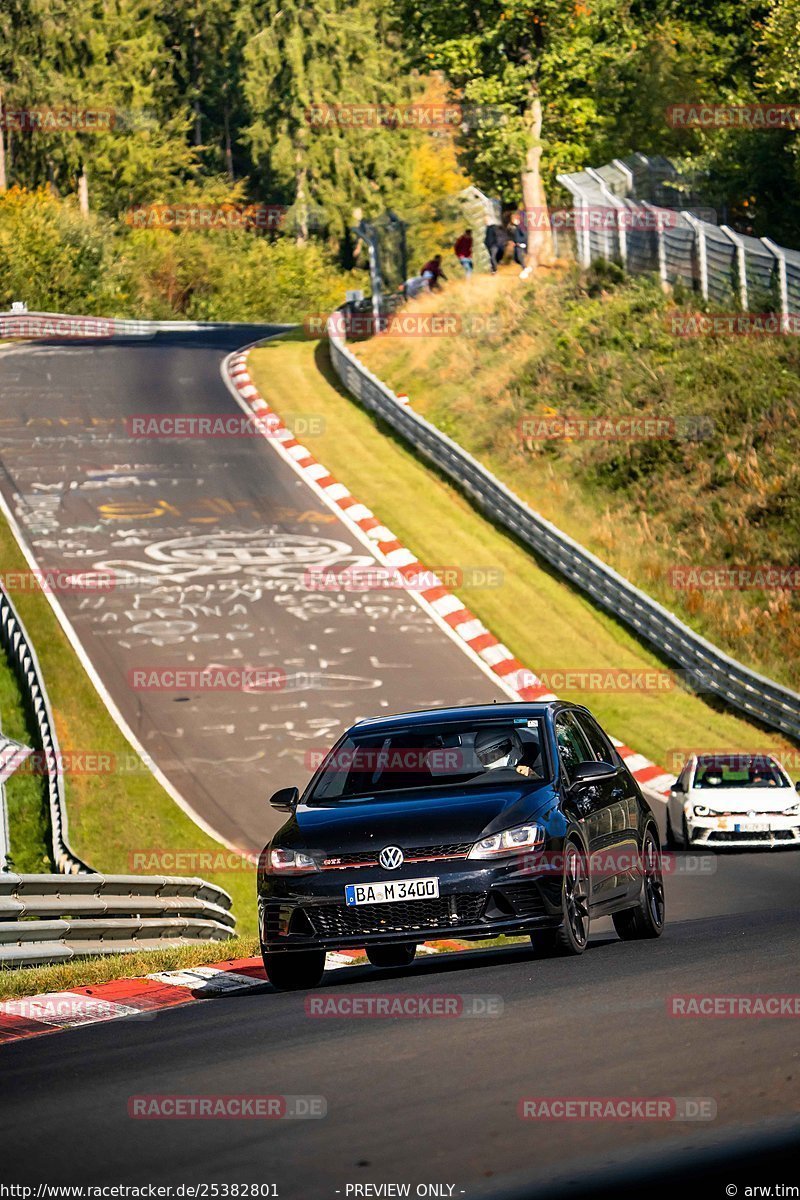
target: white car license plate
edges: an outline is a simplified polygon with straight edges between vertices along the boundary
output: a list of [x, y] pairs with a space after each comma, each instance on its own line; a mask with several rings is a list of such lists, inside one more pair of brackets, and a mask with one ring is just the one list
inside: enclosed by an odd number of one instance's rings
[[406, 879], [387, 882], [380, 882], [368, 884], [351, 884], [345, 886], [345, 897], [346, 907], [365, 904], [398, 902], [403, 900], [437, 898], [439, 894], [439, 880], [435, 878]]
[[746, 822], [741, 822], [735, 824], [735, 831], [743, 833], [763, 833], [770, 832], [772, 826], [768, 823]]

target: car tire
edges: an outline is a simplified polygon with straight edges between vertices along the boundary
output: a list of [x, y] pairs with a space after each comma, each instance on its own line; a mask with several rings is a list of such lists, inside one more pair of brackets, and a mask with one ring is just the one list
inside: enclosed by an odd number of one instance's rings
[[665, 904], [661, 855], [657, 831], [654, 826], [649, 826], [645, 832], [642, 845], [642, 879], [639, 901], [635, 907], [612, 914], [614, 927], [621, 940], [653, 939], [660, 937], [664, 930]]
[[673, 828], [669, 808], [667, 805], [666, 818], [666, 835], [665, 837], [666, 847], [671, 850], [675, 850], [679, 847], [679, 843]]
[[394, 968], [408, 966], [414, 961], [417, 947], [415, 943], [408, 944], [404, 943], [381, 946], [367, 947], [366, 952], [369, 961], [375, 968]]
[[536, 956], [576, 956], [583, 953], [588, 942], [590, 925], [589, 904], [589, 879], [585, 853], [577, 843], [570, 841], [565, 844], [561, 893], [562, 905], [562, 923], [558, 928], [535, 931], [529, 936]]
[[321, 950], [287, 951], [271, 952], [267, 950], [262, 950], [263, 961], [268, 979], [276, 989], [283, 991], [298, 990], [312, 988], [319, 985], [323, 977], [325, 965], [325, 952]]

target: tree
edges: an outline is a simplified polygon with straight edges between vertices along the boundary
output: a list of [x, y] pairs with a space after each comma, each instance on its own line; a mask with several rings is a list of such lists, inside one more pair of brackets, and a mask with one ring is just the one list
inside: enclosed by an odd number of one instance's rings
[[304, 242], [316, 221], [336, 236], [343, 237], [356, 207], [371, 215], [396, 202], [407, 142], [405, 131], [373, 122], [357, 128], [346, 122], [351, 107], [389, 105], [403, 100], [408, 91], [400, 79], [397, 49], [393, 43], [380, 0], [263, 0], [245, 14], [246, 29], [244, 89], [250, 116], [244, 137], [251, 149], [257, 181], [266, 189], [267, 197], [290, 205], [300, 243]]
[[[540, 217], [547, 215], [543, 154], [551, 141], [574, 142], [576, 130], [605, 125], [601, 100], [593, 86], [600, 73], [631, 50], [629, 5], [611, 0], [567, 0], [490, 0], [479, 5], [459, 0], [444, 6], [436, 0], [401, 0], [402, 19], [417, 31], [419, 63], [444, 69], [466, 107], [466, 130], [462, 143], [465, 165], [482, 188], [517, 203], [520, 193], [525, 209]], [[539, 219], [529, 223], [528, 266], [547, 259], [551, 250], [548, 221]]]
[[6, 110], [51, 110], [104, 113], [92, 130], [63, 132], [52, 128], [7, 134], [13, 181], [34, 188], [45, 182], [57, 193], [79, 191], [84, 207], [91, 201], [110, 213], [144, 200], [170, 195], [193, 168], [195, 156], [186, 139], [187, 113], [171, 91], [167, 53], [151, 0], [6, 0], [0, 16], [0, 78]]

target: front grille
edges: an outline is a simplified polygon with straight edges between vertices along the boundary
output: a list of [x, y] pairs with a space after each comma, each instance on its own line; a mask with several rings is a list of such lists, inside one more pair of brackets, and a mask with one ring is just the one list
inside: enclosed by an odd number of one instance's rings
[[706, 841], [726, 842], [735, 843], [740, 841], [744, 838], [750, 840], [769, 841], [773, 840], [780, 841], [797, 841], [792, 830], [777, 830], [769, 832], [751, 832], [743, 828], [739, 833], [711, 830]]
[[[412, 847], [402, 847], [405, 861], [418, 859], [429, 860], [454, 857], [466, 857], [473, 844], [471, 841], [466, 843], [440, 844]], [[377, 866], [380, 847], [372, 851], [331, 855], [322, 861], [323, 869], [340, 869], [348, 867]]]
[[509, 900], [513, 906], [515, 915], [526, 918], [546, 915], [546, 909], [538, 887], [531, 883], [506, 885], [499, 889], [502, 895]]
[[409, 932], [434, 928], [473, 924], [480, 920], [487, 898], [486, 893], [472, 893], [434, 899], [398, 902], [387, 904], [353, 906], [325, 905], [309, 907], [304, 910], [316, 934], [326, 937], [346, 937], [352, 935], [388, 932]]

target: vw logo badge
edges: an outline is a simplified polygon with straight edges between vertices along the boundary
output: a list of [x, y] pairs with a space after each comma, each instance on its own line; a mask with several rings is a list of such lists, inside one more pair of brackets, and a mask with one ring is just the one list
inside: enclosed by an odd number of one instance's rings
[[386, 869], [391, 870], [397, 869], [403, 864], [404, 860], [403, 850], [396, 846], [389, 846], [380, 851], [379, 858], [380, 865]]

